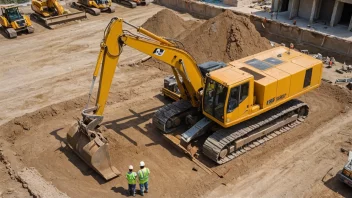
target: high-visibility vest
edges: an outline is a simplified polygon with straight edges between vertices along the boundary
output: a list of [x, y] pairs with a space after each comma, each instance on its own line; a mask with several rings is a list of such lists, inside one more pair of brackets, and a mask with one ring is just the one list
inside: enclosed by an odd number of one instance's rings
[[149, 178], [149, 176], [150, 172], [148, 168], [144, 168], [138, 171], [139, 182], [140, 184], [144, 184], [144, 183], [148, 182]]
[[126, 179], [128, 180], [128, 184], [136, 184], [136, 180], [137, 176], [136, 172], [127, 172], [126, 175]]

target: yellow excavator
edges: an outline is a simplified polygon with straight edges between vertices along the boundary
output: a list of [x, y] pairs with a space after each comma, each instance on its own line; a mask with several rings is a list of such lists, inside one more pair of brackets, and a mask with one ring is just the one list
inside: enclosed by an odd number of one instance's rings
[[22, 32], [33, 33], [34, 31], [31, 20], [30, 19], [27, 15], [22, 15], [19, 10], [18, 6], [10, 5], [12, 6], [0, 6], [1, 13], [0, 18], [0, 24], [8, 38], [15, 38], [17, 37], [17, 33]]
[[31, 17], [40, 22], [44, 23], [47, 27], [52, 28], [56, 25], [68, 22], [77, 20], [81, 20], [87, 18], [85, 12], [81, 12], [81, 11], [73, 13], [70, 13], [66, 10], [64, 8], [57, 0], [32, 0], [32, 2], [31, 7], [34, 12], [31, 16]]
[[101, 12], [115, 13], [115, 8], [116, 7], [112, 6], [112, 1], [110, 0], [79, 0], [76, 2], [72, 2], [72, 7], [73, 7], [80, 10], [85, 11], [95, 16], [100, 15]]
[[136, 8], [138, 4], [138, 6], [143, 6], [143, 5], [145, 6], [149, 4], [150, 3], [145, 0], [114, 0], [112, 1], [122, 5], [132, 8]]
[[[219, 63], [210, 62], [198, 66], [193, 57], [178, 46], [176, 42], [160, 37], [140, 27], [136, 27], [119, 18], [113, 18], [106, 29], [93, 76], [93, 80], [89, 95], [90, 99], [94, 83], [100, 71], [99, 88], [95, 106], [86, 108], [82, 112], [83, 119], [70, 128], [67, 134], [68, 145], [88, 164], [107, 180], [119, 175], [120, 173], [111, 163], [108, 147], [108, 142], [99, 129], [99, 125], [103, 119], [103, 115], [112, 81], [123, 47], [127, 45], [169, 65], [173, 71], [182, 99], [166, 105], [157, 110], [152, 119], [153, 124], [161, 131], [163, 135], [190, 154], [199, 155], [199, 152], [218, 164], [222, 164], [231, 160], [260, 144], [271, 139], [304, 121], [309, 111], [307, 104], [295, 98], [318, 87], [321, 83], [322, 71], [322, 62], [304, 54], [282, 47], [277, 47], [261, 53], [228, 63], [223, 67], [207, 72], [200, 71]], [[123, 30], [123, 23], [136, 29], [139, 35], [135, 35], [128, 31]], [[191, 153], [189, 146], [198, 146], [198, 153]], [[186, 125], [190, 127], [185, 131], [180, 131], [180, 127]]]

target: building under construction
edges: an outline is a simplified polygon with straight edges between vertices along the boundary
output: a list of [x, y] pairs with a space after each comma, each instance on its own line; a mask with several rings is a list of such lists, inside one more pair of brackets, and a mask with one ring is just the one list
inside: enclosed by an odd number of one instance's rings
[[343, 25], [351, 31], [352, 29], [352, 0], [272, 0], [272, 11], [277, 12], [288, 12], [289, 19], [293, 19], [296, 17], [298, 17], [309, 20], [310, 23], [313, 23], [315, 21], [324, 21], [332, 27], [338, 24]]

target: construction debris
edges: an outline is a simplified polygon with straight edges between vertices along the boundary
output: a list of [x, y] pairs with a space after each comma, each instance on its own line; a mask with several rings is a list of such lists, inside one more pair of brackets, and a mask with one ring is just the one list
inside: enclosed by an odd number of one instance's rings
[[352, 82], [352, 78], [345, 78], [343, 79], [338, 79], [334, 82], [337, 83], [348, 83]]

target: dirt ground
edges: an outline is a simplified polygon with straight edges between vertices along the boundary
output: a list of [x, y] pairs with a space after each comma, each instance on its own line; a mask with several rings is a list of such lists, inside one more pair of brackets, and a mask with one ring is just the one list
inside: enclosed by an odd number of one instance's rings
[[[110, 141], [110, 151], [113, 165], [124, 173], [130, 164], [138, 167], [139, 161], [144, 160], [151, 171], [150, 192], [146, 197], [351, 197], [351, 190], [337, 180], [335, 174], [345, 163], [347, 156], [340, 152], [340, 148], [352, 149], [352, 110], [352, 98], [350, 91], [325, 83], [318, 89], [301, 97], [310, 107], [310, 114], [305, 123], [226, 164], [217, 167], [209, 161], [210, 168], [225, 177], [220, 179], [215, 173], [210, 175], [201, 169], [170, 145], [151, 124], [153, 113], [161, 106], [169, 101], [163, 98], [160, 94], [164, 76], [168, 75], [168, 71], [154, 67], [139, 65], [126, 65], [146, 56], [126, 47], [120, 59], [122, 66], [117, 68], [103, 123], [107, 130], [103, 133]], [[10, 40], [0, 37], [0, 56], [1, 64], [0, 81], [3, 85], [0, 89], [1, 126], [0, 131], [0, 148], [4, 151], [12, 169], [19, 171], [26, 167], [34, 167], [46, 181], [51, 182], [57, 189], [71, 197], [126, 197], [126, 182], [124, 176], [106, 182], [75, 155], [65, 143], [65, 135], [68, 129], [75, 121], [85, 104], [91, 78], [104, 29], [112, 16], [107, 13], [73, 25], [54, 30], [49, 30], [39, 27], [35, 34], [19, 36], [16, 40]], [[11, 179], [5, 164], [0, 163], [0, 197], [27, 197], [31, 196], [21, 183]], [[113, 16], [121, 16], [136, 25], [141, 25], [150, 17], [164, 8], [153, 4], [147, 7], [140, 7], [133, 10], [119, 6]], [[189, 15], [179, 15], [185, 19], [191, 19]], [[193, 171], [194, 166], [199, 171]]]

